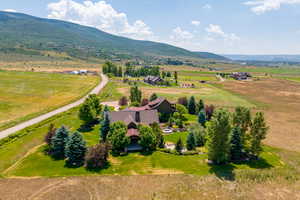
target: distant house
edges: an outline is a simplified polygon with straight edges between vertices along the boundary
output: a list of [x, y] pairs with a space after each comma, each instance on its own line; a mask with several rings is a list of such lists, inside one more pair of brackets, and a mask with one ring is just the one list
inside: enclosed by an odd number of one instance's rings
[[246, 72], [233, 72], [230, 76], [236, 80], [247, 80], [247, 79], [252, 77], [250, 73]]
[[174, 112], [175, 110], [175, 105], [169, 102], [167, 99], [163, 98], [158, 98], [155, 100], [150, 102], [146, 105], [141, 107], [131, 107], [124, 110], [129, 111], [137, 111], [152, 110], [156, 110], [160, 113], [165, 114], [170, 114]]
[[144, 78], [144, 82], [152, 85], [157, 85], [163, 82], [164, 80], [158, 76], [148, 76]]
[[127, 134], [128, 137], [130, 137], [130, 144], [127, 148], [127, 151], [137, 151], [142, 150], [142, 148], [138, 143], [138, 142], [140, 138], [139, 136], [138, 125], [142, 124], [143, 125], [150, 125], [154, 123], [159, 123], [159, 119], [158, 112], [157, 110], [144, 110], [138, 111], [122, 110], [124, 111], [113, 112], [109, 112], [109, 118], [111, 123], [121, 121], [125, 123], [128, 129]]

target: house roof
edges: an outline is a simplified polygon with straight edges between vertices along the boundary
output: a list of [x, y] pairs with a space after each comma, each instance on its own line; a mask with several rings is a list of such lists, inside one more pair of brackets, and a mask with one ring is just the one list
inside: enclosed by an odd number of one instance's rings
[[135, 136], [139, 136], [139, 132], [138, 129], [130, 128], [132, 129], [128, 129], [126, 136], [130, 137]]
[[146, 105], [141, 107], [134, 107], [126, 108], [125, 111], [136, 111], [151, 110], [155, 109], [157, 107], [167, 99], [163, 98], [158, 98], [155, 100], [150, 102]]
[[124, 111], [113, 112], [109, 112], [109, 116], [111, 123], [118, 122], [116, 121], [121, 121], [128, 125], [133, 122], [133, 123], [140, 124], [144, 124], [148, 125], [156, 122], [159, 123], [159, 119], [158, 112], [157, 110], [148, 110], [134, 111], [130, 111], [122, 110]]

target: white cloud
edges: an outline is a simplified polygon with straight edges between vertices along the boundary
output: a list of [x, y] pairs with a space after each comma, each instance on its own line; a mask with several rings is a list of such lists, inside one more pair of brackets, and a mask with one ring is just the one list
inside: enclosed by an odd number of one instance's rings
[[6, 9], [2, 11], [8, 12], [11, 12], [16, 13], [17, 11], [13, 9]]
[[194, 20], [190, 22], [192, 23], [191, 24], [195, 26], [198, 26], [202, 23], [200, 21]]
[[213, 7], [209, 4], [206, 4], [201, 8], [206, 9], [211, 9]]
[[221, 26], [217, 25], [211, 24], [206, 28], [207, 33], [208, 31], [209, 37], [207, 38], [212, 38], [216, 37], [217, 38], [221, 38], [225, 40], [225, 41], [229, 41], [231, 42], [240, 40], [240, 39], [236, 34], [232, 33], [226, 33], [222, 30]]
[[176, 27], [175, 30], [174, 28], [170, 37], [170, 39], [175, 41], [188, 40], [192, 39], [194, 36], [193, 34], [188, 31], [183, 30], [181, 27]]
[[245, 2], [244, 4], [253, 7], [251, 8], [252, 12], [253, 12], [257, 14], [262, 14], [268, 11], [275, 10], [276, 10], [280, 9], [282, 5], [287, 4], [300, 4], [300, 0], [253, 0], [251, 1]]
[[137, 20], [132, 24], [129, 23], [128, 19], [126, 14], [121, 12], [116, 11], [112, 6], [104, 1], [93, 2], [90, 0], [86, 0], [82, 3], [78, 3], [72, 0], [60, 0], [57, 2], [48, 4], [48, 8], [51, 13], [47, 16], [50, 18], [58, 19], [72, 22], [84, 25], [95, 27], [101, 30], [114, 34], [143, 40], [145, 39], [149, 39], [153, 36], [153, 32], [151, 31], [150, 27], [141, 20]]

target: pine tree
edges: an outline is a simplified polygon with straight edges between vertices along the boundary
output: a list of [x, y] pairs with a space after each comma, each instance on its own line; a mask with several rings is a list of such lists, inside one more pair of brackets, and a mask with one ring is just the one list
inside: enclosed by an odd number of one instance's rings
[[57, 129], [56, 133], [55, 133], [54, 137], [52, 137], [51, 141], [51, 145], [50, 152], [53, 157], [57, 159], [61, 159], [64, 158], [65, 154], [65, 150], [66, 144], [68, 140], [69, 134], [69, 130], [64, 126], [60, 127], [62, 128]]
[[206, 119], [206, 114], [204, 110], [201, 110], [198, 115], [198, 123], [200, 124], [204, 127], [205, 127]]
[[266, 135], [269, 128], [267, 126], [265, 120], [264, 115], [262, 112], [258, 112], [253, 120], [252, 127], [251, 125], [250, 135], [251, 137], [250, 142], [251, 146], [250, 147], [250, 151], [251, 155], [257, 158], [262, 151], [262, 146], [261, 141], [266, 138]]
[[104, 118], [102, 122], [101, 123], [100, 134], [101, 140], [102, 142], [106, 142], [106, 139], [108, 134], [110, 130], [110, 122], [109, 118], [108, 113], [105, 113], [104, 116]]
[[198, 113], [203, 110], [205, 110], [205, 106], [203, 101], [204, 100], [200, 99], [198, 105], [197, 104], [198, 112]]
[[208, 125], [207, 132], [207, 136], [208, 140], [207, 143], [208, 155], [208, 159], [212, 161], [216, 164], [220, 164], [228, 162], [230, 158], [230, 135], [231, 131], [230, 116], [229, 112], [226, 110], [221, 109], [217, 111], [216, 111], [213, 116], [210, 123]]
[[196, 146], [195, 141], [195, 139], [193, 133], [189, 133], [187, 139], [186, 144], [187, 142], [187, 150], [194, 150]]
[[157, 99], [158, 97], [156, 93], [153, 93], [150, 97], [150, 101], [153, 101]]
[[178, 84], [178, 74], [176, 70], [174, 73], [174, 77], [176, 85]]
[[192, 115], [196, 114], [196, 108], [195, 97], [193, 96], [191, 96], [188, 103], [188, 108], [189, 114], [193, 114]]
[[179, 138], [176, 143], [175, 148], [176, 152], [177, 151], [180, 155], [183, 149], [183, 143], [181, 138]]
[[235, 127], [232, 129], [231, 138], [231, 150], [230, 152], [231, 156], [231, 160], [240, 160], [243, 156], [243, 146], [241, 138], [241, 131], [240, 127]]
[[86, 142], [84, 141], [82, 135], [78, 132], [74, 132], [69, 138], [67, 143], [66, 144], [65, 153], [65, 157], [67, 158], [66, 162], [68, 166], [78, 166], [76, 167], [83, 165], [84, 163], [85, 154], [87, 150], [86, 146]]

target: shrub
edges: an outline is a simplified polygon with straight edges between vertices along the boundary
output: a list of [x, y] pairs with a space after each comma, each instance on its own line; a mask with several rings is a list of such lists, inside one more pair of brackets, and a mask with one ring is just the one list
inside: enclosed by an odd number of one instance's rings
[[54, 135], [55, 135], [56, 129], [54, 125], [54, 124], [51, 123], [49, 127], [49, 129], [45, 137], [44, 141], [45, 141], [47, 145], [51, 145], [51, 141]]
[[156, 93], [153, 93], [150, 97], [150, 101], [153, 101], [157, 99], [158, 97]]
[[178, 97], [177, 103], [182, 105], [186, 107], [187, 109], [188, 105], [188, 101], [187, 97], [180, 97], [179, 99]]
[[176, 104], [176, 111], [181, 115], [188, 114], [188, 110], [187, 109], [184, 105], [180, 104]]
[[98, 144], [89, 148], [85, 158], [85, 167], [89, 169], [100, 169], [104, 167], [107, 163], [107, 161], [109, 154], [110, 146], [106, 143], [101, 143], [99, 144]]

